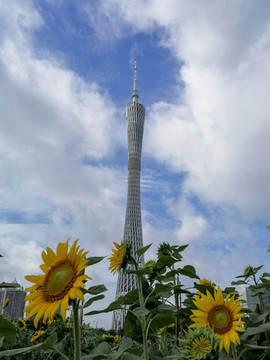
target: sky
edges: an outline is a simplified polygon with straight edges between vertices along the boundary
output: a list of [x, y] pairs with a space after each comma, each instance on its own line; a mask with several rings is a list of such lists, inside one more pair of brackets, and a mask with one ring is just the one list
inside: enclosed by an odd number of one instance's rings
[[[266, 227], [270, 222], [270, 165], [268, 158], [270, 151], [270, 16], [270, 3], [266, 0], [204, 0], [139, 0], [135, 1], [119, 0], [24, 0], [0, 1], [0, 255], [0, 281], [12, 282], [14, 278], [24, 287], [30, 286], [23, 276], [40, 273], [41, 253], [47, 246], [55, 250], [58, 243], [79, 238], [81, 247], [90, 251], [88, 256], [107, 256], [103, 261], [87, 270], [92, 279], [87, 286], [105, 283], [108, 290], [104, 301], [92, 305], [92, 310], [105, 307], [114, 300], [117, 277], [107, 270], [113, 241], [120, 242], [123, 235], [127, 188], [127, 143], [125, 107], [131, 100], [135, 57], [137, 61], [138, 100], [146, 109], [142, 156], [141, 197], [144, 246], [153, 243], [145, 258], [154, 258], [159, 244], [165, 241], [171, 244], [190, 244], [183, 254], [183, 264], [192, 264], [201, 278], [206, 278], [223, 287], [229, 286], [234, 277], [241, 274], [247, 265], [258, 266], [264, 264], [263, 271], [269, 271], [269, 254], [270, 234]], [[94, 326], [110, 328], [112, 314], [89, 317], [87, 321]]]

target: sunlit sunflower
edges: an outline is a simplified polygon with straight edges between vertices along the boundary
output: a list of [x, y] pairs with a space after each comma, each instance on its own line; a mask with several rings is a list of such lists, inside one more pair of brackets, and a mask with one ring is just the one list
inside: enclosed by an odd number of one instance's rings
[[125, 269], [130, 258], [131, 248], [131, 244], [126, 241], [123, 241], [120, 246], [117, 242], [113, 242], [116, 248], [117, 249], [112, 249], [112, 255], [109, 259], [110, 263], [109, 270], [114, 274], [121, 269]]
[[215, 336], [221, 339], [220, 346], [220, 351], [224, 347], [229, 355], [230, 344], [231, 340], [235, 344], [240, 344], [240, 340], [237, 331], [245, 331], [241, 326], [245, 322], [238, 320], [246, 315], [239, 312], [243, 307], [238, 299], [234, 300], [234, 294], [231, 298], [228, 294], [225, 300], [224, 300], [220, 286], [218, 289], [214, 291], [214, 298], [207, 290], [207, 295], [201, 295], [201, 297], [196, 297], [194, 301], [199, 310], [192, 310], [191, 318], [195, 323], [189, 327], [205, 327], [209, 325], [214, 331]]
[[84, 270], [87, 266], [88, 262], [85, 258], [87, 253], [82, 248], [80, 251], [77, 245], [78, 239], [73, 244], [68, 253], [68, 242], [58, 244], [56, 254], [49, 248], [47, 248], [47, 254], [44, 250], [42, 253], [42, 258], [44, 262], [40, 267], [46, 275], [29, 275], [24, 277], [29, 281], [35, 284], [26, 290], [31, 293], [24, 299], [29, 302], [24, 311], [27, 313], [26, 320], [35, 314], [34, 324], [36, 328], [39, 321], [44, 314], [43, 323], [51, 316], [61, 307], [61, 312], [64, 322], [66, 318], [66, 312], [68, 308], [69, 300], [78, 298], [82, 301], [85, 301], [81, 289], [85, 286], [84, 281], [91, 278], [84, 274]]
[[[215, 288], [215, 284], [205, 278], [204, 278], [200, 280], [198, 284], [199, 285], [208, 286], [214, 288]], [[197, 292], [198, 296], [199, 295], [203, 292], [205, 294], [206, 294], [205, 290], [204, 292], [199, 290]]]

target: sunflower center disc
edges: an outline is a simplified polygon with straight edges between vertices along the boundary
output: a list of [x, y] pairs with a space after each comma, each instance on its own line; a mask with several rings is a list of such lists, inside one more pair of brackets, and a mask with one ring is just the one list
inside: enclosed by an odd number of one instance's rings
[[206, 338], [203, 336], [201, 336], [194, 339], [191, 345], [191, 350], [190, 352], [193, 358], [196, 359], [203, 359], [209, 353], [210, 353], [212, 347], [210, 341]]
[[46, 301], [54, 301], [58, 299], [62, 299], [68, 292], [71, 289], [76, 278], [76, 273], [75, 269], [73, 265], [70, 261], [66, 260], [62, 260], [55, 264], [50, 270], [47, 275], [42, 288], [44, 297]]
[[215, 332], [220, 334], [224, 334], [225, 333], [229, 330], [231, 329], [232, 321], [232, 317], [231, 313], [228, 309], [223, 306], [216, 306], [209, 312], [208, 317], [208, 321], [211, 327], [213, 327]]

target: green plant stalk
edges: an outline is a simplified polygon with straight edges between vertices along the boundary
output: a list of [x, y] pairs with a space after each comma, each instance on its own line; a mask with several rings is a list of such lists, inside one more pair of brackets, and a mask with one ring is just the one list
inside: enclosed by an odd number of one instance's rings
[[[148, 358], [148, 348], [147, 335], [146, 318], [144, 314], [141, 319], [142, 330], [143, 340], [143, 345], [144, 359], [147, 360]], [[141, 276], [137, 276], [138, 280], [138, 287], [139, 299], [140, 307], [144, 307], [145, 306], [144, 302], [142, 284], [142, 280]]]
[[[179, 327], [180, 325], [182, 330], [182, 324], [178, 317], [176, 317], [175, 328], [175, 342], [178, 347], [179, 345]], [[179, 294], [175, 292], [174, 295], [175, 299], [175, 303], [177, 310], [177, 314], [179, 309], [180, 308], [179, 303]], [[174, 276], [174, 286], [179, 285], [179, 279], [178, 275], [176, 276]], [[173, 268], [174, 270], [174, 265]]]
[[[257, 293], [260, 305], [261, 314], [263, 314], [264, 310], [264, 304], [262, 296], [259, 292], [258, 295]], [[253, 278], [256, 288], [258, 285], [258, 284], [256, 280], [255, 274], [253, 274]], [[269, 337], [266, 331], [265, 336], [266, 340], [269, 341]], [[264, 321], [265, 324], [266, 320], [266, 318]], [[270, 359], [270, 356], [269, 357]]]
[[72, 302], [73, 310], [73, 326], [74, 346], [74, 360], [80, 360], [81, 358], [81, 354], [80, 337], [81, 327], [80, 323], [79, 306], [79, 300], [75, 300]]
[[238, 360], [238, 358], [235, 344], [232, 344], [232, 352], [233, 358], [234, 360]]
[[[261, 314], [263, 314], [264, 310], [264, 304], [262, 296], [259, 292], [258, 295], [258, 296], [260, 304]], [[258, 284], [256, 280], [255, 274], [253, 274], [253, 278], [256, 288], [258, 285]]]
[[[143, 347], [144, 359], [147, 360], [148, 358], [148, 343], [147, 338], [148, 328], [146, 319], [145, 315], [141, 317], [142, 334], [143, 338]], [[145, 303], [143, 295], [142, 281], [142, 277], [138, 275], [137, 274], [138, 285], [138, 289], [139, 301], [140, 307], [145, 307]], [[138, 270], [138, 264], [135, 258], [133, 257], [132, 256], [131, 262], [135, 267], [136, 270]]]

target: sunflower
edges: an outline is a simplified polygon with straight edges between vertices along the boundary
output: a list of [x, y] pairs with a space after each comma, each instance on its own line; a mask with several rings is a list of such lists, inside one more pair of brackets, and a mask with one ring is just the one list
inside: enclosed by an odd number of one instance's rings
[[131, 250], [131, 244], [126, 241], [121, 243], [121, 245], [115, 242], [113, 242], [116, 248], [117, 249], [112, 249], [112, 255], [109, 259], [110, 263], [109, 270], [114, 274], [121, 269], [125, 269], [129, 260], [130, 260]]
[[[205, 278], [204, 278], [200, 280], [198, 284], [199, 285], [206, 286], [210, 287], [215, 288], [215, 284]], [[202, 291], [198, 290], [197, 293], [199, 295], [203, 294], [202, 293]], [[204, 295], [205, 294], [205, 290], [203, 290]]]
[[219, 288], [214, 290], [214, 298], [207, 290], [207, 295], [202, 294], [201, 297], [195, 297], [194, 303], [199, 310], [192, 310], [191, 318], [195, 323], [189, 327], [205, 327], [209, 325], [213, 330], [215, 336], [221, 339], [220, 346], [220, 350], [222, 350], [224, 346], [229, 355], [230, 344], [231, 340], [235, 344], [240, 344], [240, 340], [237, 331], [245, 331], [240, 325], [244, 324], [244, 322], [238, 320], [246, 315], [239, 312], [243, 307], [238, 299], [234, 300], [235, 295], [230, 297], [229, 293], [224, 301], [224, 299], [220, 287]]
[[87, 267], [88, 261], [85, 257], [87, 253], [82, 248], [79, 252], [78, 239], [73, 244], [68, 253], [68, 241], [65, 243], [59, 243], [55, 254], [50, 248], [47, 248], [47, 254], [44, 250], [42, 253], [42, 258], [44, 262], [40, 267], [45, 274], [43, 275], [31, 275], [25, 276], [25, 279], [35, 284], [26, 290], [31, 293], [26, 296], [25, 300], [30, 302], [23, 311], [27, 313], [26, 320], [35, 314], [34, 325], [36, 328], [42, 315], [44, 315], [43, 324], [50, 317], [54, 315], [57, 310], [61, 307], [61, 312], [64, 322], [66, 318], [66, 312], [68, 308], [69, 301], [78, 298], [82, 301], [85, 301], [81, 289], [85, 286], [84, 281], [91, 278], [84, 274], [84, 269]]
[[189, 360], [194, 359], [198, 360], [205, 359], [209, 359], [210, 353], [212, 359], [215, 356], [217, 351], [218, 341], [214, 336], [213, 330], [207, 326], [205, 327], [197, 327], [194, 329], [190, 329], [187, 331], [185, 331], [185, 335], [183, 339], [180, 339], [181, 349], [181, 353], [186, 357], [184, 358]]

